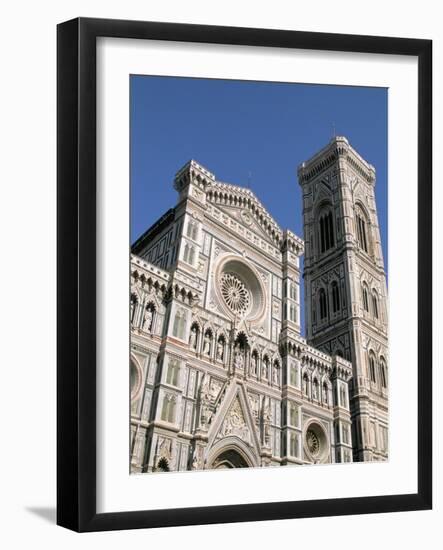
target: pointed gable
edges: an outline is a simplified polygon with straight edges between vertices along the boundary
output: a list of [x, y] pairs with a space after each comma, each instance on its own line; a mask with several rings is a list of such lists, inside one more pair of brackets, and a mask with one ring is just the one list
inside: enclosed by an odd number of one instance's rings
[[240, 222], [247, 227], [266, 238], [271, 243], [275, 246], [280, 246], [282, 242], [283, 232], [277, 223], [267, 211], [252, 191], [246, 188], [225, 183], [216, 182], [211, 185], [207, 192], [207, 201], [216, 206], [223, 212]]
[[221, 439], [231, 437], [237, 437], [250, 447], [258, 451], [259, 447], [259, 442], [258, 435], [254, 420], [245, 390], [239, 383], [233, 380], [226, 392], [215, 413], [208, 436], [210, 446]]

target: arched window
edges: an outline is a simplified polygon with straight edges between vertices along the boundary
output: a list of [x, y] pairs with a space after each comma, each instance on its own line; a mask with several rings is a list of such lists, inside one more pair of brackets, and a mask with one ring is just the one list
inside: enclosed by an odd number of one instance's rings
[[340, 300], [339, 287], [337, 282], [333, 281], [331, 285], [332, 303], [332, 307], [333, 313], [337, 313], [340, 309]]
[[178, 386], [179, 380], [180, 367], [178, 361], [174, 359], [170, 359], [168, 363], [168, 368], [166, 380], [166, 383], [176, 387]]
[[186, 262], [188, 262], [189, 254], [189, 245], [186, 243], [184, 247], [183, 260]]
[[298, 455], [298, 437], [296, 433], [292, 432], [290, 432], [289, 451], [289, 455], [293, 457], [297, 457]]
[[320, 320], [326, 319], [327, 315], [327, 304], [326, 293], [324, 289], [320, 287], [319, 294], [319, 312]]
[[173, 423], [175, 422], [175, 418], [176, 398], [174, 394], [165, 394], [163, 401], [161, 417], [164, 421], [168, 422]]
[[368, 292], [368, 288], [366, 284], [364, 283], [362, 287], [362, 297], [363, 307], [366, 312], [369, 312], [369, 307]]
[[377, 319], [379, 318], [378, 303], [378, 295], [376, 291], [374, 290], [372, 294], [372, 306], [374, 318]]
[[371, 382], [375, 383], [376, 381], [376, 375], [375, 358], [374, 354], [371, 352], [369, 355], [369, 373]]
[[289, 401], [289, 424], [294, 427], [297, 427], [299, 422], [298, 411], [298, 407], [296, 403], [295, 402]]
[[304, 395], [308, 396], [309, 390], [309, 382], [307, 374], [305, 373], [303, 376], [303, 391]]
[[290, 380], [289, 382], [291, 386], [293, 386], [297, 387], [298, 385], [298, 367], [297, 363], [293, 362], [291, 362], [290, 369]]
[[367, 224], [366, 217], [360, 207], [356, 207], [356, 225], [357, 237], [358, 243], [360, 248], [366, 252], [368, 252]]
[[176, 312], [173, 327], [173, 336], [183, 339], [184, 337], [186, 322], [186, 315], [184, 310], [180, 309]]
[[184, 249], [184, 251], [183, 258], [185, 262], [193, 266], [195, 253], [194, 247], [186, 243]]
[[344, 408], [347, 408], [347, 398], [346, 385], [345, 387], [342, 383], [340, 386], [340, 406]]
[[189, 254], [189, 258], [188, 263], [191, 265], [195, 264], [194, 263], [194, 259], [195, 251], [193, 246], [191, 246], [190, 249]]
[[381, 357], [380, 360], [380, 374], [381, 384], [383, 388], [387, 388], [387, 374], [386, 363], [383, 357]]
[[349, 428], [348, 426], [342, 426], [343, 440], [343, 441], [345, 444], [349, 444], [350, 441]]
[[323, 253], [330, 249], [334, 247], [335, 243], [334, 232], [333, 218], [332, 211], [328, 209], [322, 212], [319, 217], [319, 245], [320, 253]]
[[195, 222], [191, 220], [188, 222], [187, 231], [187, 236], [194, 240], [198, 239], [197, 238], [198, 227], [196, 222]]

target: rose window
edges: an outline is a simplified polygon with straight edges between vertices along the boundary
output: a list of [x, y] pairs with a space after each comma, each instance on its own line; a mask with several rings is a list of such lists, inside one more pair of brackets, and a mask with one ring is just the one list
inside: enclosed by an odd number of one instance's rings
[[318, 437], [314, 431], [312, 430], [308, 430], [306, 434], [306, 441], [308, 449], [311, 455], [314, 457], [318, 456], [320, 449], [320, 442]]
[[248, 310], [251, 303], [251, 296], [249, 291], [241, 279], [235, 273], [224, 272], [221, 276], [220, 281], [221, 293], [224, 300], [229, 309], [235, 313], [241, 314], [245, 314]]

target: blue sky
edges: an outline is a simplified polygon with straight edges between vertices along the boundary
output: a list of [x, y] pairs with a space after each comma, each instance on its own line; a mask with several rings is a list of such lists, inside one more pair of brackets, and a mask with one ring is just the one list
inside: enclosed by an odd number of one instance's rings
[[249, 187], [282, 228], [289, 228], [303, 238], [301, 192], [296, 176], [297, 166], [327, 144], [334, 134], [346, 136], [354, 148], [369, 162], [375, 166], [377, 174], [376, 195], [384, 257], [387, 266], [387, 88], [376, 88], [199, 79], [143, 76], [131, 76], [131, 236], [132, 242], [159, 217], [176, 203], [177, 195], [172, 186], [173, 176], [191, 157], [214, 173], [218, 180]]

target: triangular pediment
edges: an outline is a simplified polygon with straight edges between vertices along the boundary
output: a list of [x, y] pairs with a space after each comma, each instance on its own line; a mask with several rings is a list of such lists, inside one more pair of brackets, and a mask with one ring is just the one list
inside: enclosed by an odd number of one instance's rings
[[261, 203], [251, 190], [235, 185], [217, 182], [207, 191], [207, 201], [232, 218], [241, 223], [244, 227], [267, 239], [270, 243], [274, 242], [282, 237], [282, 231], [277, 223]]
[[231, 405], [225, 416], [222, 424], [217, 434], [216, 439], [228, 436], [236, 436], [246, 442], [249, 437], [247, 424], [239, 398], [237, 396]]
[[244, 226], [245, 230], [250, 231], [264, 239], [271, 244], [273, 244], [272, 238], [271, 238], [266, 229], [265, 229], [257, 222], [253, 216], [252, 212], [248, 209], [236, 207], [230, 207], [217, 205], [221, 212], [226, 214], [240, 223]]
[[313, 203], [317, 203], [323, 200], [331, 200], [332, 194], [332, 190], [328, 180], [325, 178], [315, 184], [314, 195]]
[[244, 443], [258, 452], [260, 446], [256, 427], [247, 394], [241, 384], [233, 380], [217, 410], [208, 435], [210, 446], [221, 439], [229, 437], [237, 437]]

